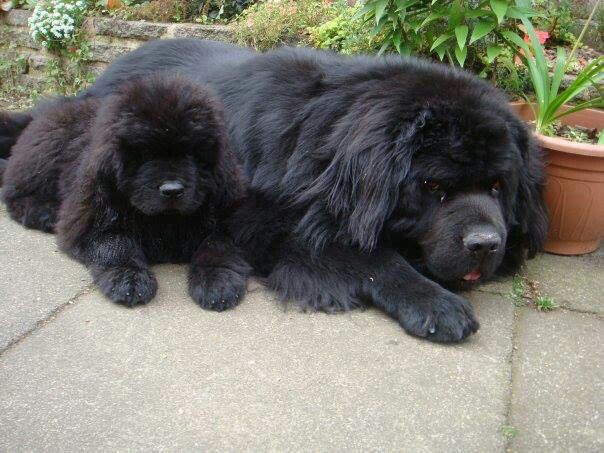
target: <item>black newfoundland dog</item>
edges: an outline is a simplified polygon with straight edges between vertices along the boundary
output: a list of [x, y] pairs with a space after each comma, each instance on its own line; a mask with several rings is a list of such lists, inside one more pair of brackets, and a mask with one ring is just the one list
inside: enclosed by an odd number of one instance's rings
[[[155, 75], [144, 79], [128, 82], [113, 95], [100, 99], [92, 98], [58, 99], [42, 105], [31, 113], [30, 121], [13, 146], [4, 177], [3, 197], [11, 217], [27, 227], [57, 233], [61, 249], [88, 266], [96, 283], [111, 300], [131, 306], [152, 300], [157, 290], [156, 280], [148, 264], [166, 262], [190, 262], [189, 294], [206, 309], [223, 310], [237, 304], [245, 292], [245, 285], [250, 269], [235, 247], [223, 236], [224, 219], [244, 194], [243, 180], [234, 157], [226, 145], [226, 134], [221, 105], [207, 89], [177, 77]], [[4, 124], [12, 124], [14, 131], [24, 127], [23, 117], [3, 113]]]
[[114, 63], [82, 97], [100, 98], [109, 95], [126, 81], [159, 70], [174, 70], [200, 84], [210, 84], [225, 105], [230, 144], [246, 171], [251, 187], [249, 198], [230, 220], [231, 231], [252, 265], [283, 298], [297, 300], [302, 307], [330, 311], [345, 310], [370, 304], [380, 308], [398, 321], [407, 332], [436, 341], [449, 342], [462, 340], [480, 328], [469, 302], [450, 290], [470, 288], [496, 274], [512, 271], [541, 247], [548, 224], [542, 199], [543, 173], [539, 151], [521, 120], [508, 108], [506, 99], [499, 91], [469, 74], [419, 60], [394, 57], [346, 57], [304, 49], [283, 49], [263, 54], [215, 42], [191, 40], [163, 40], [147, 44]]

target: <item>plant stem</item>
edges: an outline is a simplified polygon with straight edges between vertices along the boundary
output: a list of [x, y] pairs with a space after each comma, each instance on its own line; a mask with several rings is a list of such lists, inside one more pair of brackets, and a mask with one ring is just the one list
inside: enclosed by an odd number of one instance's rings
[[565, 71], [571, 61], [574, 54], [579, 46], [594, 15], [600, 3], [600, 0], [598, 0], [595, 4], [582, 30], [581, 31], [579, 36], [575, 42], [569, 55], [565, 67]]

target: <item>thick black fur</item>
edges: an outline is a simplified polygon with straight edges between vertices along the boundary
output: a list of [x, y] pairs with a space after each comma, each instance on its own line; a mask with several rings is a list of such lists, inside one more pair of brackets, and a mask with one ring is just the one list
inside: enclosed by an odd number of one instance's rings
[[16, 112], [4, 112], [0, 111], [0, 185], [2, 185], [3, 174], [7, 165], [7, 160], [10, 154], [10, 149], [14, 144], [19, 135], [32, 119], [31, 115], [28, 113]]
[[[372, 303], [396, 319], [408, 333], [436, 341], [460, 341], [480, 328], [469, 302], [450, 290], [471, 287], [499, 272], [511, 272], [542, 247], [548, 221], [541, 195], [544, 181], [541, 154], [521, 120], [511, 112], [502, 93], [469, 74], [419, 60], [394, 57], [346, 57], [304, 49], [284, 49], [262, 54], [215, 42], [188, 40], [162, 40], [145, 45], [114, 63], [83, 97], [105, 97], [113, 92], [127, 80], [158, 70], [175, 70], [201, 84], [209, 84], [224, 102], [230, 142], [247, 173], [251, 187], [250, 197], [231, 220], [232, 233], [255, 269], [285, 299], [296, 299], [302, 307], [330, 311], [345, 310]], [[480, 249], [472, 245], [478, 237]]]
[[28, 227], [57, 233], [61, 249], [88, 266], [96, 283], [111, 300], [131, 306], [150, 301], [156, 293], [157, 283], [149, 267], [151, 263], [174, 262], [191, 262], [189, 277], [189, 294], [206, 309], [222, 310], [235, 306], [242, 298], [250, 269], [236, 247], [223, 234], [225, 218], [244, 195], [244, 182], [235, 159], [227, 146], [226, 133], [221, 105], [208, 89], [180, 78], [166, 75], [155, 75], [127, 83], [113, 95], [99, 99], [94, 98], [58, 99], [42, 105], [31, 113], [32, 119], [13, 146], [4, 177], [3, 197], [12, 218]]

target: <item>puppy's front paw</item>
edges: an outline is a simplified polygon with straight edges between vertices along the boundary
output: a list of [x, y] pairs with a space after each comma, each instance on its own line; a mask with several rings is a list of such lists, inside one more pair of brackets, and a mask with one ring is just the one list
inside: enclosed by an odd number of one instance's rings
[[228, 268], [204, 268], [200, 269], [193, 269], [189, 276], [189, 295], [204, 309], [219, 311], [223, 311], [234, 307], [239, 304], [245, 293], [246, 289], [246, 278], [240, 274]]
[[472, 306], [467, 300], [444, 289], [439, 289], [435, 294], [413, 301], [405, 305], [401, 312], [399, 320], [402, 326], [408, 333], [437, 342], [459, 342], [477, 331], [480, 326], [474, 314]]
[[103, 270], [95, 275], [95, 281], [104, 294], [114, 302], [122, 304], [131, 307], [140, 304], [144, 304], [148, 302], [155, 296], [157, 289], [157, 282], [154, 276], [149, 269], [130, 267], [116, 267]]
[[56, 221], [56, 217], [58, 208], [54, 205], [42, 205], [38, 206], [33, 206], [28, 209], [23, 216], [22, 221], [23, 225], [28, 228], [40, 230], [49, 233], [54, 232]]

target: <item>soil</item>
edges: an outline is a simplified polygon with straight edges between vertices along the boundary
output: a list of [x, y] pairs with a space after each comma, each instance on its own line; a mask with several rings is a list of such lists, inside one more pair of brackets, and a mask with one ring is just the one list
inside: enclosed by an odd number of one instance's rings
[[[566, 74], [576, 75], [581, 71], [592, 61], [596, 58], [601, 55], [601, 53], [587, 46], [582, 46], [577, 49], [573, 57], [573, 62], [567, 69]], [[557, 57], [557, 46], [545, 48], [545, 55], [548, 61], [552, 62], [552, 67]], [[572, 46], [567, 46], [565, 49], [567, 58], [571, 51]]]
[[597, 144], [599, 136], [597, 128], [587, 128], [579, 126], [572, 126], [564, 125], [558, 122], [552, 125], [552, 130], [550, 135], [566, 139], [575, 142], [593, 144]]

